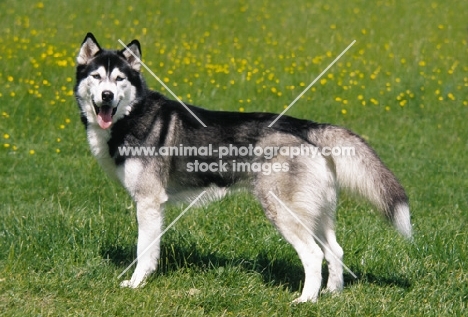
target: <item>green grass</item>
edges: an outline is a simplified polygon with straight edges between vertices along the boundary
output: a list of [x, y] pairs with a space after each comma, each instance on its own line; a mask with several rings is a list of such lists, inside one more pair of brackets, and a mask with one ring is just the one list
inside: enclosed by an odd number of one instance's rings
[[[462, 1], [335, 1], [328, 4], [306, 1], [239, 1], [170, 1], [138, 3], [128, 0], [117, 6], [105, 1], [30, 2], [5, 0], [0, 5], [0, 173], [3, 186], [0, 195], [0, 314], [7, 316], [329, 316], [461, 316], [468, 305], [467, 223], [468, 215], [466, 154], [468, 149], [468, 84], [466, 15], [468, 4]], [[337, 236], [345, 252], [345, 262], [359, 278], [346, 274], [344, 292], [338, 296], [322, 295], [316, 304], [291, 305], [303, 284], [303, 272], [295, 251], [271, 228], [257, 202], [244, 193], [203, 208], [193, 208], [163, 237], [160, 267], [144, 288], [136, 290], [120, 289], [118, 276], [134, 258], [136, 238], [135, 208], [124, 190], [109, 181], [90, 154], [73, 95], [74, 59], [87, 31], [92, 31], [103, 46], [119, 48], [118, 39], [128, 42], [137, 37], [142, 43], [144, 61], [185, 101], [213, 109], [281, 112], [353, 39], [358, 42], [288, 113], [293, 116], [343, 125], [364, 136], [402, 181], [410, 196], [415, 235], [413, 243], [407, 243], [373, 213], [371, 206], [343, 197], [338, 211]], [[183, 210], [171, 206], [167, 211], [167, 224]], [[159, 83], [145, 72], [149, 86], [164, 92]]]

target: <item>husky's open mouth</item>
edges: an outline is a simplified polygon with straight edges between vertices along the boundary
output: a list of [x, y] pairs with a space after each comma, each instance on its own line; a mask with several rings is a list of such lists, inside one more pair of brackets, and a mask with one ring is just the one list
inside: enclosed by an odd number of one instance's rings
[[102, 104], [101, 106], [97, 106], [95, 102], [93, 100], [93, 104], [97, 116], [97, 120], [99, 125], [102, 129], [107, 129], [111, 126], [112, 122], [112, 119], [115, 114], [117, 110], [118, 105], [118, 103], [116, 107], [112, 107], [111, 105], [107, 104]]

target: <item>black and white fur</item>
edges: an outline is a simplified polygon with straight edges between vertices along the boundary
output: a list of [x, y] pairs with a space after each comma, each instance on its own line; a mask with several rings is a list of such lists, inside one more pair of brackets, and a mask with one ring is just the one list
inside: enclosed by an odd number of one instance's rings
[[[130, 280], [123, 281], [120, 285], [134, 288], [143, 285], [147, 276], [156, 270], [160, 253], [160, 240], [152, 245], [147, 252], [143, 252], [163, 231], [163, 205], [171, 196], [181, 192], [208, 189], [212, 196], [222, 197], [232, 186], [247, 186], [259, 200], [267, 216], [284, 237], [296, 250], [304, 266], [305, 280], [302, 295], [294, 302], [317, 301], [321, 284], [321, 267], [323, 258], [328, 262], [329, 275], [326, 290], [332, 292], [340, 291], [343, 287], [342, 249], [336, 241], [334, 225], [339, 188], [347, 189], [366, 198], [375, 205], [403, 236], [411, 238], [411, 227], [408, 200], [404, 190], [395, 177], [362, 138], [341, 127], [283, 116], [270, 128], [268, 126], [277, 116], [269, 113], [245, 113], [210, 111], [192, 106], [188, 106], [208, 127], [203, 127], [181, 104], [148, 89], [140, 72], [141, 45], [135, 40], [126, 46], [133, 54], [126, 50], [114, 51], [102, 49], [90, 32], [82, 44], [77, 60], [75, 93], [92, 153], [106, 172], [113, 178], [121, 182], [136, 203], [138, 225], [137, 266]], [[274, 157], [270, 162], [288, 163], [290, 171], [265, 175], [261, 173], [207, 172], [189, 173], [185, 168], [187, 161], [195, 158], [161, 156], [147, 157], [123, 157], [117, 150], [119, 146], [179, 146], [216, 146], [252, 144], [256, 146], [291, 146], [305, 144], [316, 147], [353, 146], [356, 150], [355, 155], [346, 157], [326, 156], [288, 158], [283, 156]], [[282, 206], [270, 191], [294, 212], [306, 228]], [[257, 157], [244, 157], [237, 160], [263, 160]], [[201, 161], [209, 161], [214, 158], [195, 157]], [[314, 239], [320, 239], [323, 245]]]

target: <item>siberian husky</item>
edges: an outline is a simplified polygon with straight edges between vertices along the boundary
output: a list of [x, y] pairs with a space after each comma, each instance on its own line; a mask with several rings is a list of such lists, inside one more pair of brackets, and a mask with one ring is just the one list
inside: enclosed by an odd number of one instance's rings
[[[148, 88], [141, 74], [141, 51], [139, 42], [134, 40], [121, 50], [103, 50], [92, 34], [88, 32], [81, 46], [77, 59], [75, 94], [91, 151], [107, 174], [121, 183], [135, 201], [138, 225], [137, 265], [131, 279], [121, 282], [122, 286], [135, 288], [144, 284], [145, 279], [156, 270], [160, 253], [160, 239], [163, 228], [163, 205], [170, 198], [180, 193], [207, 191], [210, 198], [220, 198], [235, 186], [247, 187], [261, 203], [267, 217], [297, 252], [305, 271], [305, 281], [301, 296], [295, 302], [316, 301], [320, 292], [322, 260], [326, 260], [329, 272], [326, 291], [337, 292], [343, 288], [343, 250], [337, 242], [334, 230], [335, 212], [340, 188], [356, 193], [370, 201], [396, 228], [403, 236], [410, 238], [412, 229], [407, 195], [395, 176], [382, 162], [377, 155], [361, 137], [342, 127], [268, 113], [242, 113], [207, 110], [170, 99]], [[354, 150], [346, 154], [341, 152], [345, 148]]]

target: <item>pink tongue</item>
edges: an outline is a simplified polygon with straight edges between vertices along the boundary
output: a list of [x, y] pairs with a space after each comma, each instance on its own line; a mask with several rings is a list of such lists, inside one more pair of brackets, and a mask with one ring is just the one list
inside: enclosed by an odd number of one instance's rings
[[103, 129], [106, 129], [110, 127], [112, 123], [112, 108], [110, 107], [101, 107], [97, 116], [99, 126]]

